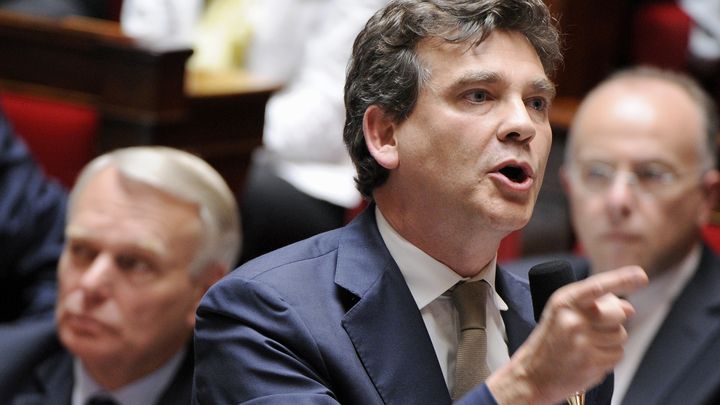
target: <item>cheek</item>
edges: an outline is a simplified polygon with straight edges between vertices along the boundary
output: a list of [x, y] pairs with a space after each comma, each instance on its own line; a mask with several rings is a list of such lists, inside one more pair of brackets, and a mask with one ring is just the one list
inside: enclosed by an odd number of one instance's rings
[[[571, 194], [569, 197], [570, 206], [573, 217], [573, 222], [577, 224], [591, 224], [603, 220], [604, 216], [604, 204], [601, 198], [586, 197], [576, 194]], [[587, 228], [586, 226], [581, 228]]]
[[548, 127], [543, 126], [543, 127], [537, 129], [536, 134], [532, 141], [533, 148], [537, 150], [538, 155], [544, 157], [545, 162], [549, 157], [552, 145], [552, 138], [553, 138], [551, 129]]
[[170, 312], [175, 304], [166, 298], [165, 294], [150, 290], [144, 290], [142, 291], [134, 291], [128, 294], [116, 294], [115, 299], [118, 309], [129, 326], [141, 332], [146, 331], [154, 327], [166, 316], [165, 312]]
[[652, 217], [650, 219], [656, 225], [657, 231], [669, 232], [676, 228], [679, 232], [684, 229], [694, 229], [699, 226], [701, 218], [703, 214], [701, 205], [698, 201], [693, 201], [693, 196], [689, 195], [687, 199], [678, 200], [664, 204], [665, 205], [655, 207], [651, 212]]
[[80, 272], [74, 271], [70, 268], [68, 261], [62, 256], [58, 265], [58, 288], [59, 296], [62, 297], [76, 288], [80, 281]]
[[124, 299], [119, 305], [125, 319], [132, 323], [138, 329], [153, 328], [157, 329], [162, 324], [166, 324], [174, 322], [178, 322], [186, 317], [188, 312], [193, 305], [193, 301], [194, 294], [190, 287], [185, 285], [173, 285], [136, 295], [133, 299]]

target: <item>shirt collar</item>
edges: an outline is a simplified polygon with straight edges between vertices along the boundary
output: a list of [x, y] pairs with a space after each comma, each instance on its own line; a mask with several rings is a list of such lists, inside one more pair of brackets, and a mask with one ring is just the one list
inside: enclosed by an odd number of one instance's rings
[[163, 366], [144, 377], [116, 390], [110, 391], [104, 390], [88, 373], [77, 357], [74, 363], [74, 370], [73, 405], [84, 404], [93, 396], [101, 393], [112, 398], [120, 405], [143, 404], [149, 404], [156, 403], [178, 370], [186, 354], [187, 348], [175, 354]]
[[507, 305], [495, 291], [496, 257], [492, 259], [488, 265], [472, 278], [461, 277], [450, 268], [432, 257], [402, 237], [388, 222], [376, 205], [375, 209], [377, 225], [382, 238], [391, 255], [397, 264], [420, 311], [460, 281], [477, 281], [483, 279], [492, 287], [494, 301], [497, 308], [503, 311], [508, 309]]
[[701, 258], [702, 248], [698, 243], [683, 260], [678, 265], [656, 274], [651, 277], [648, 286], [633, 293], [628, 298], [635, 308], [636, 313], [634, 318], [641, 318], [662, 304], [674, 302], [675, 299], [680, 293], [697, 269]]

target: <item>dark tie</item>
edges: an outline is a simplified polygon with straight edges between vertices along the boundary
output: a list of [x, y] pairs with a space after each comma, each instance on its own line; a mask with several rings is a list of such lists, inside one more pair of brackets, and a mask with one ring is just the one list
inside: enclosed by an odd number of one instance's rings
[[110, 397], [106, 395], [99, 395], [91, 397], [87, 400], [86, 405], [118, 405], [118, 404], [115, 400]]
[[478, 384], [483, 383], [490, 373], [487, 363], [486, 308], [487, 291], [490, 287], [485, 280], [460, 284], [452, 292], [452, 298], [458, 312], [461, 332], [456, 359], [455, 380], [452, 395], [453, 400], [457, 400]]

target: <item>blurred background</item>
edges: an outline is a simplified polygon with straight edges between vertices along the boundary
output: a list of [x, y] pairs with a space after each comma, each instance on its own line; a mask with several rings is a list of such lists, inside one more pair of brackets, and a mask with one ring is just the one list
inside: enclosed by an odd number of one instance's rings
[[[249, 0], [179, 0], [175, 1], [125, 0], [0, 0], [0, 106], [47, 174], [69, 188], [80, 168], [95, 155], [117, 147], [140, 144], [162, 144], [182, 148], [200, 155], [220, 171], [240, 198], [244, 197], [245, 185], [255, 152], [263, 146], [268, 101], [288, 88], [302, 73], [308, 58], [322, 57], [305, 47], [314, 35], [335, 35], [321, 21], [333, 1]], [[558, 178], [566, 132], [580, 98], [599, 81], [617, 68], [644, 63], [691, 73], [720, 100], [720, 2], [703, 0], [547, 0], [564, 34], [565, 61], [557, 75], [558, 96], [551, 113], [554, 141], [545, 182], [533, 217], [527, 228], [509, 235], [501, 247], [499, 260], [546, 253], [571, 251], [577, 247], [569, 222], [567, 205]], [[349, 220], [362, 204], [350, 198], [331, 204], [344, 210], [343, 220]], [[707, 239], [716, 247], [715, 223], [707, 228]], [[335, 17], [334, 25], [351, 24], [341, 17]], [[380, 7], [365, 0], [364, 7]], [[336, 186], [314, 182], [319, 188]]]

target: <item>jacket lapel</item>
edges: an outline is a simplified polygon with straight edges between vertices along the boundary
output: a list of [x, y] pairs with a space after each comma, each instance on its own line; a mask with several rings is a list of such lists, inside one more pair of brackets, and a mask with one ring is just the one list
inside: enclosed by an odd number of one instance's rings
[[179, 368], [170, 383], [157, 402], [157, 405], [171, 405], [187, 403], [192, 398], [192, 382], [194, 362], [194, 354], [192, 340], [188, 344], [185, 356]]
[[508, 310], [502, 313], [508, 339], [508, 349], [511, 356], [527, 338], [532, 331], [535, 325], [529, 288], [527, 284], [512, 274], [498, 267], [496, 275], [496, 289], [498, 293], [508, 306]]
[[63, 405], [71, 403], [71, 395], [73, 383], [73, 363], [72, 356], [67, 352], [63, 351], [51, 357], [40, 365], [32, 377], [32, 381], [28, 382], [13, 400], [12, 405], [51, 404]]
[[701, 261], [696, 273], [689, 282], [675, 302], [654, 339], [646, 352], [623, 400], [623, 404], [652, 403], [662, 403], [663, 396], [676, 389], [676, 385], [701, 357], [709, 355], [709, 351], [720, 351], [720, 345], [714, 337], [720, 332], [720, 296], [717, 292], [717, 288], [720, 284], [720, 262], [708, 248], [704, 247]]
[[420, 313], [396, 264], [388, 252], [376, 227], [374, 209], [372, 204], [356, 221], [345, 230], [339, 245], [336, 283], [356, 296], [358, 300], [345, 316], [342, 323], [363, 365], [384, 403], [389, 404], [406, 404], [417, 403], [450, 404], [451, 400], [430, 339]]

